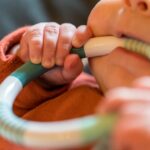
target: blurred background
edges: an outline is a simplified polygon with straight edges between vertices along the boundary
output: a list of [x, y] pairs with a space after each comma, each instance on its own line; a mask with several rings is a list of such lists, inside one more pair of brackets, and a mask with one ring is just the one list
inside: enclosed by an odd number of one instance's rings
[[0, 39], [12, 31], [22, 26], [28, 25], [32, 25], [41, 22], [47, 22], [54, 21], [60, 23], [69, 22], [74, 24], [77, 26], [82, 24], [86, 24], [86, 22], [88, 15], [93, 7], [99, 0], [0, 0]]

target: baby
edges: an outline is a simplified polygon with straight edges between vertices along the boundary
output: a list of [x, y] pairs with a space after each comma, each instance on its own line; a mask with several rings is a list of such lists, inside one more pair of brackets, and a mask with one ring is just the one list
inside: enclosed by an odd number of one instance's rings
[[[47, 68], [51, 68], [55, 65], [59, 66], [49, 71], [25, 87], [24, 89], [17, 98], [14, 106], [14, 110], [17, 115], [25, 119], [31, 120], [46, 121], [63, 120], [83, 116], [94, 113], [95, 108], [97, 107], [96, 111], [100, 113], [117, 112], [120, 116], [113, 133], [111, 141], [111, 145], [112, 149], [117, 150], [129, 149], [132, 150], [149, 150], [150, 148], [149, 117], [150, 103], [149, 98], [150, 78], [145, 76], [150, 76], [150, 64], [148, 60], [136, 54], [128, 52], [122, 48], [118, 48], [108, 55], [102, 57], [90, 58], [89, 62], [94, 78], [90, 75], [82, 73], [83, 67], [82, 63], [78, 56], [74, 54], [69, 54], [71, 47], [80, 47], [84, 45], [86, 41], [92, 37], [99, 36], [97, 37], [111, 35], [119, 37], [129, 37], [138, 39], [142, 41], [150, 43], [150, 32], [149, 28], [150, 24], [150, 2], [147, 0], [100, 0], [89, 15], [87, 25], [83, 25], [77, 28], [74, 25], [67, 23], [60, 25], [54, 22], [46, 23], [40, 23], [33, 26], [20, 29], [4, 38], [0, 43], [1, 59], [0, 63], [1, 69], [0, 79], [2, 80], [11, 72], [22, 63], [30, 60], [32, 63], [39, 64]], [[9, 143], [3, 139], [0, 139], [2, 141], [0, 147], [2, 149], [8, 149], [21, 150], [26, 149]], [[11, 52], [9, 53], [10, 48], [20, 42], [20, 47], [15, 53]], [[92, 149], [90, 146], [84, 149]]]

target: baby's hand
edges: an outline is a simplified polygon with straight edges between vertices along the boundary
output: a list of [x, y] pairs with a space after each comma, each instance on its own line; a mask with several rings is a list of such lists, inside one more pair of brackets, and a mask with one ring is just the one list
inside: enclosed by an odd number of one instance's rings
[[40, 23], [33, 26], [29, 28], [27, 32], [22, 37], [20, 45], [20, 49], [18, 53], [19, 57], [25, 62], [29, 60], [33, 63], [36, 64], [40, 64], [40, 62], [42, 66], [46, 68], [50, 68], [54, 66], [54, 65], [61, 66], [51, 70], [47, 73], [43, 75], [43, 78], [47, 81], [52, 84], [62, 84], [70, 82], [73, 80], [81, 73], [82, 69], [82, 63], [78, 56], [74, 54], [69, 54], [69, 52], [72, 46], [78, 47], [85, 43], [86, 42], [88, 38], [90, 38], [92, 34], [86, 26], [82, 26], [77, 29], [74, 25], [67, 23], [60, 25], [54, 22], [50, 22], [52, 23]]
[[54, 22], [50, 23], [40, 23], [33, 26], [29, 28], [27, 32], [23, 35], [21, 42], [21, 49], [19, 53], [19, 56], [25, 61], [30, 60], [32, 63], [37, 64], [41, 63], [44, 67], [49, 68], [51, 68], [55, 64], [59, 65], [63, 65], [64, 59], [67, 54], [68, 54], [71, 47], [71, 44], [72, 38], [76, 30], [75, 26], [74, 26], [71, 24], [64, 24], [60, 25]]
[[130, 88], [120, 88], [112, 90], [106, 94], [106, 98], [103, 104], [98, 108], [101, 113], [106, 113], [117, 112], [119, 115], [118, 121], [115, 128], [112, 138], [112, 149], [119, 150], [127, 149], [134, 150], [149, 150], [150, 148], [150, 118], [150, 79], [149, 77], [147, 78], [143, 78], [135, 82], [134, 87]]

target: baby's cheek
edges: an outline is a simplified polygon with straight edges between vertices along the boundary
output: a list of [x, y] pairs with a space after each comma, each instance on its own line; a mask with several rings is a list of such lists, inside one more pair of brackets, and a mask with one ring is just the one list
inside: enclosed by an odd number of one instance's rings
[[93, 9], [90, 14], [88, 18], [88, 25], [91, 29], [92, 30], [94, 35], [96, 36], [100, 36], [111, 35], [114, 33], [114, 25], [118, 16], [118, 12], [122, 6], [122, 0], [112, 0], [114, 1], [108, 0], [101, 0], [101, 1], [97, 3], [97, 4]]

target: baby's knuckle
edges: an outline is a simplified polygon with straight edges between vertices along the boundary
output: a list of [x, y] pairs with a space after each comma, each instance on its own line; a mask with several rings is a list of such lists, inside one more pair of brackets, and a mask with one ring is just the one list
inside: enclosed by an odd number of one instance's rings
[[45, 32], [49, 32], [51, 34], [58, 34], [59, 30], [58, 31], [58, 26], [54, 24], [47, 24], [45, 27]]
[[41, 35], [41, 31], [37, 28], [35, 28], [29, 31], [29, 35], [32, 37], [40, 37]]
[[69, 23], [64, 23], [60, 26], [67, 29], [69, 28], [70, 29], [75, 29], [76, 28], [73, 24]]

